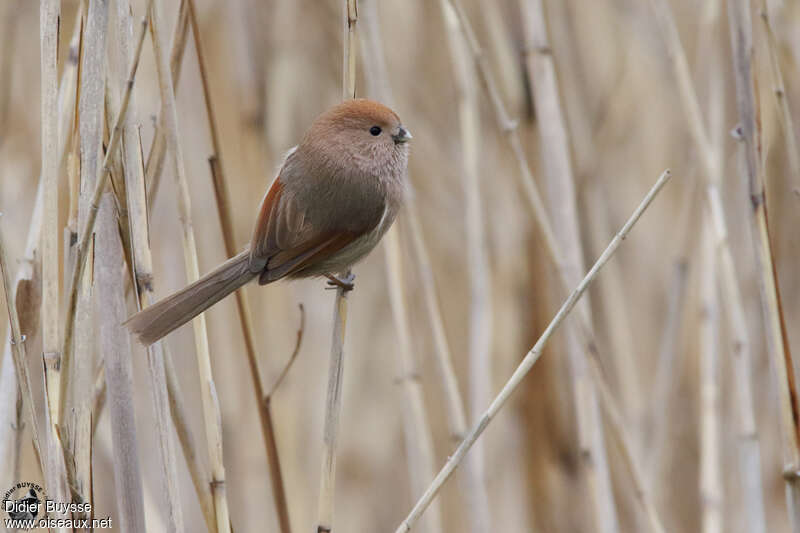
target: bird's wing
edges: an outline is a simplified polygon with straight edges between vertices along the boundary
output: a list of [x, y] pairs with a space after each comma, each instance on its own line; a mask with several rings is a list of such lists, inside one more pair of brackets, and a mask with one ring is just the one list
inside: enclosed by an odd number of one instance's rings
[[309, 223], [305, 213], [291, 195], [286, 193], [283, 182], [278, 177], [262, 201], [251, 242], [250, 269], [266, 271], [262, 276], [262, 282], [276, 280], [299, 270], [307, 265], [324, 259], [334, 254], [352, 242], [370, 228], [366, 227], [362, 231], [352, 228], [337, 230], [320, 231]]

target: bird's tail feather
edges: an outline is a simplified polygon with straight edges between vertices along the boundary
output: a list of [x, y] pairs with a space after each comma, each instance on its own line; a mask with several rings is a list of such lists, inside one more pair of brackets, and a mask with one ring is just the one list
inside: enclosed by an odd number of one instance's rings
[[255, 278], [259, 274], [249, 271], [249, 251], [244, 251], [224, 263], [210, 273], [181, 290], [163, 299], [135, 314], [124, 323], [144, 346], [152, 344], [172, 331], [186, 323], [225, 297]]

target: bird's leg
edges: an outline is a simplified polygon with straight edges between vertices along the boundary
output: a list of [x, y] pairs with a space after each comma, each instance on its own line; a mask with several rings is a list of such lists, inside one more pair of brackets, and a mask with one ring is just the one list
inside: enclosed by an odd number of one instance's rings
[[329, 273], [325, 273], [324, 276], [328, 278], [329, 281], [326, 283], [329, 285], [328, 289], [340, 288], [347, 292], [353, 290], [354, 288], [355, 275], [349, 270], [346, 275], [342, 278], [338, 277], [335, 275]]

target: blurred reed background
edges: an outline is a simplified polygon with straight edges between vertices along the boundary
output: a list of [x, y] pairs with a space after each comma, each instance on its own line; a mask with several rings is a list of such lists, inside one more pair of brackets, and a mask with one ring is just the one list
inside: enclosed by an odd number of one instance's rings
[[[783, 0], [728, 1], [359, 0], [355, 32], [356, 94], [390, 102], [414, 135], [410, 167], [414, 203], [400, 215], [390, 239], [356, 268], [356, 289], [348, 298], [343, 394], [336, 468], [334, 532], [395, 531], [435, 474], [544, 330], [566, 295], [603, 250], [665, 167], [675, 175], [611, 261], [414, 530], [438, 532], [799, 531], [797, 436], [790, 347], [800, 344], [800, 179], [796, 124], [800, 103], [800, 4]], [[44, 466], [39, 461], [17, 379], [9, 342], [0, 365], [0, 490], [22, 480], [44, 483], [51, 498], [58, 495], [92, 500], [94, 517], [112, 516], [119, 530], [172, 531], [287, 531], [272, 498], [276, 487], [261, 427], [267, 409], [257, 403], [236, 299], [230, 298], [207, 312], [207, 350], [197, 329], [183, 327], [147, 353], [116, 325], [139, 306], [182, 287], [192, 269], [192, 245], [179, 245], [193, 228], [200, 274], [247, 244], [258, 204], [284, 154], [319, 113], [342, 99], [343, 0], [181, 0], [47, 0], [37, 1], [3, 0], [0, 10], [0, 222], [19, 317]], [[316, 529], [334, 293], [314, 280], [245, 288], [261, 393], [268, 393], [295, 349], [303, 304], [302, 342], [296, 360], [269, 403], [292, 531]], [[104, 155], [95, 149], [112, 141], [110, 193], [104, 193], [93, 245], [76, 299], [74, 335], [60, 367], [42, 353], [62, 353], [72, 274]], [[145, 14], [153, 7], [123, 127], [114, 133]], [[771, 252], [765, 245], [759, 181], [765, 182]], [[550, 222], [536, 212], [526, 171], [532, 173]], [[217, 202], [228, 195], [230, 228], [222, 227]], [[216, 120], [217, 141], [209, 126], [203, 78]], [[57, 418], [46, 416], [45, 365], [49, 398]], [[12, 336], [4, 304], [0, 330]], [[776, 305], [772, 261], [783, 306]], [[457, 380], [447, 381], [448, 357]], [[750, 58], [754, 93], [747, 91]], [[35, 209], [41, 179], [43, 207]], [[754, 54], [746, 54], [750, 27]]]

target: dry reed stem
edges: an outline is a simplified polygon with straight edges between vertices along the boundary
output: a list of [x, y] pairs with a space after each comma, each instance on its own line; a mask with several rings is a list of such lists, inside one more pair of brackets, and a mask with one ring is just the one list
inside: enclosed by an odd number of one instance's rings
[[[412, 496], [424, 490], [428, 479], [435, 473], [434, 451], [430, 425], [425, 409], [422, 387], [412, 352], [411, 335], [404, 295], [405, 287], [402, 270], [402, 255], [398, 227], [389, 230], [383, 239], [387, 271], [387, 283], [394, 322], [398, 340], [397, 354], [398, 360], [399, 382], [404, 392], [404, 398], [402, 411], [405, 443]], [[430, 533], [443, 532], [441, 512], [438, 506], [434, 506], [421, 525], [421, 530]]]
[[[269, 401], [265, 392], [257, 357], [250, 310], [244, 290], [235, 291], [235, 295], [242, 333], [257, 406], [262, 433], [267, 450], [268, 462], [273, 489], [273, 495], [281, 533], [291, 533], [285, 490], [279, 464]], [[229, 196], [223, 165], [216, 118], [212, 104], [206, 64], [195, 9], [194, 0], [187, 0], [188, 15], [196, 50], [213, 153], [209, 160], [217, 208], [220, 219], [227, 257], [233, 257], [237, 252], [235, 243]]]
[[[59, 420], [61, 421], [64, 443], [74, 465], [68, 464], [68, 473], [74, 468], [75, 476], [70, 482], [82, 501], [92, 502], [91, 479], [91, 431], [92, 425], [91, 396], [83, 392], [92, 387], [94, 350], [96, 342], [93, 306], [94, 266], [83, 269], [75, 304], [75, 323], [70, 345], [62, 347]], [[83, 231], [88, 220], [92, 191], [98, 178], [100, 151], [103, 138], [103, 125], [106, 43], [106, 34], [108, 23], [108, 8], [106, 3], [94, 1], [88, 4], [82, 40], [82, 54], [79, 75], [79, 99], [78, 106], [80, 149], [80, 195], [78, 217], [78, 230]], [[91, 238], [87, 245], [86, 256], [94, 258], [94, 244]]]
[[766, 44], [770, 60], [770, 69], [773, 84], [772, 92], [775, 96], [779, 110], [779, 121], [783, 129], [786, 150], [790, 166], [791, 175], [795, 186], [800, 186], [800, 149], [798, 145], [795, 128], [790, 109], [778, 53], [778, 43], [771, 25], [766, 0], [761, 0], [759, 4], [759, 15], [763, 25], [763, 30], [766, 37]]
[[[131, 91], [133, 77], [120, 79], [123, 102], [128, 94], [130, 112], [122, 123], [122, 144], [125, 178], [125, 198], [128, 204], [129, 222], [131, 237], [129, 243], [132, 249], [126, 253], [132, 258], [132, 277], [137, 308], [141, 309], [143, 299], [152, 300], [152, 262], [150, 249], [141, 141], [138, 127], [135, 122], [135, 105]], [[155, 423], [155, 430], [160, 468], [159, 484], [161, 488], [161, 500], [167, 508], [168, 520], [171, 531], [182, 531], [184, 526], [182, 510], [178, 492], [177, 469], [170, 427], [172, 391], [168, 387], [163, 348], [160, 342], [147, 347], [148, 370]], [[128, 2], [119, 1], [117, 5], [118, 35], [118, 66], [138, 61], [147, 26], [150, 7], [148, 3], [135, 50], [131, 50], [130, 42], [133, 36], [133, 23]], [[207, 477], [201, 487], [195, 486], [203, 513], [210, 531], [213, 531], [213, 508], [209, 501]], [[187, 452], [185, 444], [183, 450], [194, 482], [198, 462]], [[178, 436], [182, 437], [179, 421], [174, 421]]]
[[[406, 400], [403, 412], [403, 427], [407, 453], [409, 458], [408, 465], [412, 495], [421, 492], [425, 487], [424, 483], [434, 474], [434, 450], [429, 421], [425, 408], [424, 397], [414, 358], [404, 290], [405, 285], [402, 267], [401, 238], [399, 223], [385, 235], [383, 240], [387, 271], [387, 284], [394, 323], [399, 343], [397, 351], [399, 378]], [[363, 22], [361, 34], [361, 50], [368, 96], [384, 103], [390, 107], [394, 107], [385, 59], [376, 1], [361, 1], [360, 15]], [[431, 532], [442, 531], [441, 510], [437, 506], [427, 515], [422, 530]], [[486, 509], [487, 503], [485, 499], [468, 507], [470, 511]], [[460, 397], [458, 399], [461, 417], [462, 433], [466, 424]], [[413, 191], [406, 194], [406, 209], [414, 202]], [[473, 520], [473, 530], [478, 531], [486, 530]]]
[[721, 426], [719, 340], [719, 309], [715, 279], [715, 254], [712, 235], [706, 225], [703, 230], [704, 236], [701, 248], [702, 252], [699, 320], [700, 350], [699, 372], [700, 402], [699, 425], [700, 440], [699, 444], [700, 454], [699, 491], [701, 504], [702, 526], [702, 533], [720, 533], [723, 529], [723, 504], [721, 458]]
[[[28, 239], [27, 249], [25, 256], [27, 264], [21, 269], [14, 287], [11, 286], [6, 249], [2, 231], [0, 231], [0, 273], [8, 312], [10, 329], [8, 346], [12, 354], [14, 367], [16, 371], [16, 381], [23, 398], [27, 419], [31, 429], [32, 439], [42, 473], [46, 473], [45, 464], [45, 457], [42, 453], [42, 449], [38, 422], [28, 369], [26, 351], [24, 343], [26, 336], [21, 333], [16, 301], [16, 293], [27, 274], [33, 276], [33, 267], [32, 263], [36, 250], [41, 229], [42, 217], [42, 192], [41, 181]], [[9, 357], [4, 357], [3, 362], [4, 366], [9, 363]]]
[[124, 296], [123, 253], [115, 217], [113, 200], [110, 193], [106, 193], [101, 203], [97, 236], [97, 283], [98, 303], [103, 310], [99, 315], [99, 331], [104, 364], [112, 434], [113, 467], [120, 526], [123, 531], [145, 532], [144, 507], [141, 476], [138, 461], [138, 448], [135, 423], [133, 383], [130, 340], [127, 331], [122, 325], [127, 315]]
[[[122, 130], [122, 124], [125, 119], [138, 66], [147, 26], [147, 15], [142, 22], [135, 54], [128, 74], [126, 90], [121, 102], [119, 113], [115, 121], [100, 173], [96, 180], [88, 208], [87, 218], [82, 230], [77, 250], [77, 255], [71, 275], [71, 281], [69, 285], [62, 350], [64, 354], [64, 359], [67, 364], [70, 357], [78, 296], [90, 248], [90, 244], [99, 207], [99, 203], [106, 184], [106, 180], [111, 169], [111, 162], [119, 143]], [[149, 0], [148, 6], [152, 4], [153, 0]]]
[[[344, 371], [344, 335], [346, 330], [347, 308], [347, 291], [338, 286], [334, 303], [333, 324], [326, 402], [326, 408], [323, 432], [323, 451], [320, 474], [320, 485], [317, 515], [317, 533], [330, 533], [333, 529], [336, 458], [336, 453], [341, 407], [341, 390]], [[344, 100], [355, 98], [356, 68], [356, 60], [355, 49], [356, 45], [358, 13], [357, 0], [343, 0], [343, 76], [342, 91]]]
[[[715, 238], [715, 247], [719, 255], [717, 264], [721, 275], [721, 286], [730, 325], [729, 331], [732, 336], [732, 354], [737, 376], [738, 439], [741, 450], [739, 466], [744, 484], [747, 521], [751, 531], [760, 532], [765, 530], [763, 494], [760, 473], [760, 453], [754, 418], [754, 405], [750, 386], [751, 348], [741, 290], [738, 284], [728, 236], [728, 226], [725, 218], [721, 194], [722, 161], [721, 144], [711, 140], [704, 124], [697, 95], [693, 86], [687, 60], [669, 5], [663, 0], [651, 0], [652, 4], [676, 78], [681, 99], [698, 156], [702, 164], [709, 217]], [[719, 4], [707, 17], [705, 35], [714, 29], [712, 24], [719, 15]], [[719, 87], [711, 100], [723, 94]], [[716, 58], [711, 65], [717, 67], [722, 59]], [[800, 490], [798, 490], [798, 502], [800, 505]], [[717, 101], [715, 107], [722, 108]]]
[[[522, 187], [531, 207], [534, 218], [543, 237], [547, 256], [558, 272], [564, 294], [569, 294], [570, 289], [558, 241], [555, 236], [529, 166], [517, 129], [517, 124], [510, 119], [502, 101], [495, 81], [488, 67], [487, 61], [464, 10], [458, 0], [448, 0], [450, 6], [454, 9], [479, 74], [491, 102], [499, 128], [505, 135], [519, 167]], [[578, 331], [586, 352], [593, 361], [591, 365], [602, 366], [596, 344], [588, 327], [589, 317], [583, 313], [585, 308], [579, 307], [577, 311]], [[626, 433], [613, 435], [623, 449], [623, 454], [632, 458], [632, 443]], [[604, 403], [603, 408], [607, 411], [620, 412], [615, 397], [611, 395], [601, 395], [601, 399]], [[593, 372], [597, 387], [611, 389], [604, 373]], [[654, 512], [655, 508], [650, 501], [639, 499], [646, 512]], [[662, 520], [656, 515], [648, 516], [651, 523], [660, 525]], [[633, 483], [637, 486], [643, 486], [642, 479], [635, 479]], [[640, 474], [640, 469], [629, 469], [632, 475]], [[638, 495], [644, 498], [648, 496], [647, 492], [639, 492]]]
[[[167, 150], [171, 154], [178, 191], [177, 206], [182, 229], [185, 268], [188, 284], [200, 278], [196, 243], [191, 216], [191, 204], [188, 181], [186, 177], [181, 144], [179, 140], [178, 123], [174, 88], [167, 58], [164, 52], [164, 42], [160, 30], [164, 24], [163, 8], [161, 2], [155, 2], [151, 7], [151, 32], [156, 61], [156, 67], [161, 99], [164, 110], [164, 120]], [[193, 328], [200, 383], [202, 404], [205, 426], [207, 448], [211, 469], [211, 485], [218, 533], [230, 532], [230, 522], [226, 492], [225, 466], [223, 462], [221, 418], [215, 384], [212, 373], [205, 316], [201, 314], [193, 320]]]
[[266, 424], [262, 429], [264, 433], [265, 443], [269, 464], [271, 485], [279, 524], [282, 533], [290, 531], [290, 526], [286, 493], [281, 468], [271, 409], [271, 402], [272, 396], [280, 385], [299, 354], [305, 328], [305, 312], [303, 304], [299, 304], [301, 316], [295, 347], [293, 352], [267, 394], [259, 401], [265, 411], [265, 419]]
[[58, 89], [57, 70], [60, 17], [60, 0], [42, 0], [40, 9], [42, 105], [41, 109], [42, 155], [41, 164], [44, 187], [44, 219], [42, 231], [42, 283], [41, 322], [43, 334], [43, 359], [46, 373], [45, 378], [49, 401], [47, 407], [54, 425], [58, 424], [59, 409], [58, 405], [60, 378], [59, 312], [59, 267], [58, 236], [59, 232], [58, 217], [58, 137], [57, 122], [58, 110], [57, 103]]
[[648, 417], [643, 436], [644, 462], [647, 466], [647, 483], [653, 489], [657, 488], [656, 480], [660, 473], [665, 450], [668, 439], [667, 435], [671, 395], [677, 382], [679, 363], [680, 332], [685, 309], [691, 255], [694, 248], [697, 229], [700, 224], [698, 201], [700, 197], [697, 190], [698, 182], [690, 177], [682, 203], [683, 207], [678, 233], [681, 237], [681, 246], [672, 268], [672, 274], [667, 291], [668, 298], [664, 325], [659, 345], [655, 379], [647, 407]]
[[624, 225], [614, 237], [598, 259], [563, 304], [533, 347], [526, 355], [475, 426], [470, 431], [431, 483], [429, 487], [416, 503], [409, 514], [396, 530], [396, 533], [403, 533], [411, 530], [427, 507], [476, 441], [521, 382], [541, 355], [544, 346], [555, 331], [574, 307], [603, 266], [616, 251], [631, 229], [656, 196], [671, 177], [670, 170], [665, 170]]
[[[578, 215], [575, 182], [570, 156], [570, 146], [560, 99], [552, 51], [548, 36], [542, 0], [521, 0], [521, 8], [526, 45], [526, 64], [536, 107], [539, 133], [551, 214], [550, 219], [559, 244], [566, 280], [571, 285], [575, 283], [584, 267]], [[586, 357], [574, 327], [567, 327], [566, 346], [577, 413], [578, 443], [592, 501], [595, 527], [601, 532], [612, 533], [619, 531], [619, 525], [611, 482], [602, 426], [595, 388], [587, 368]], [[593, 330], [588, 299], [577, 305], [583, 308], [580, 313], [586, 334], [593, 339]]]
[[[46, 413], [46, 452], [44, 473], [49, 496], [57, 501], [69, 501], [69, 491], [67, 487], [63, 448], [58, 431], [59, 417], [61, 347], [59, 343], [59, 265], [58, 236], [59, 232], [58, 211], [59, 196], [58, 191], [58, 85], [57, 70], [60, 21], [60, 0], [42, 0], [40, 6], [41, 110], [41, 170], [44, 189], [42, 237], [41, 247], [42, 259], [42, 298], [41, 302], [42, 352]], [[62, 526], [59, 531], [66, 530]]]
[[[157, 125], [152, 143], [146, 159], [145, 174], [145, 181], [147, 185], [147, 205], [151, 206], [159, 188], [166, 152], [166, 144], [164, 116], [164, 104], [160, 103], [159, 110], [155, 121]], [[180, 0], [178, 15], [173, 30], [170, 52], [170, 69], [173, 81], [173, 89], [177, 90], [181, 72], [182, 61], [188, 34], [188, 5], [186, 0]]]
[[736, 130], [743, 154], [742, 182], [749, 201], [746, 217], [754, 250], [768, 350], [778, 382], [784, 461], [784, 479], [786, 483], [787, 504], [793, 532], [800, 531], [800, 478], [798, 474], [800, 455], [800, 428], [797, 423], [799, 414], [793, 362], [787, 336], [781, 305], [781, 299], [770, 240], [763, 169], [758, 160], [761, 148], [752, 67], [753, 52], [752, 27], [749, 2], [738, 0], [729, 3], [728, 10], [734, 74], [740, 123]]
[[[463, 178], [467, 251], [466, 261], [469, 266], [470, 299], [468, 352], [469, 370], [469, 408], [473, 419], [477, 420], [478, 415], [491, 398], [491, 361], [490, 356], [492, 327], [491, 295], [489, 266], [481, 201], [482, 196], [479, 183], [480, 121], [475, 69], [468, 50], [460, 31], [458, 18], [448, 3], [441, 2], [455, 77], [457, 92], [460, 137], [462, 152], [461, 173]], [[471, 526], [475, 531], [484, 532], [491, 531], [491, 516], [486, 488], [485, 463], [485, 452], [481, 443], [477, 443], [478, 448], [468, 460], [465, 472], [465, 495]]]
[[[193, 483], [208, 531], [213, 533], [216, 529], [213, 498], [211, 493], [210, 476], [200, 459], [194, 437], [189, 426], [189, 413], [181, 391], [177, 374], [174, 367], [172, 355], [167, 344], [159, 341], [163, 352], [169, 413], [181, 446], [182, 452]], [[147, 297], [149, 306], [152, 295], [148, 293]]]

